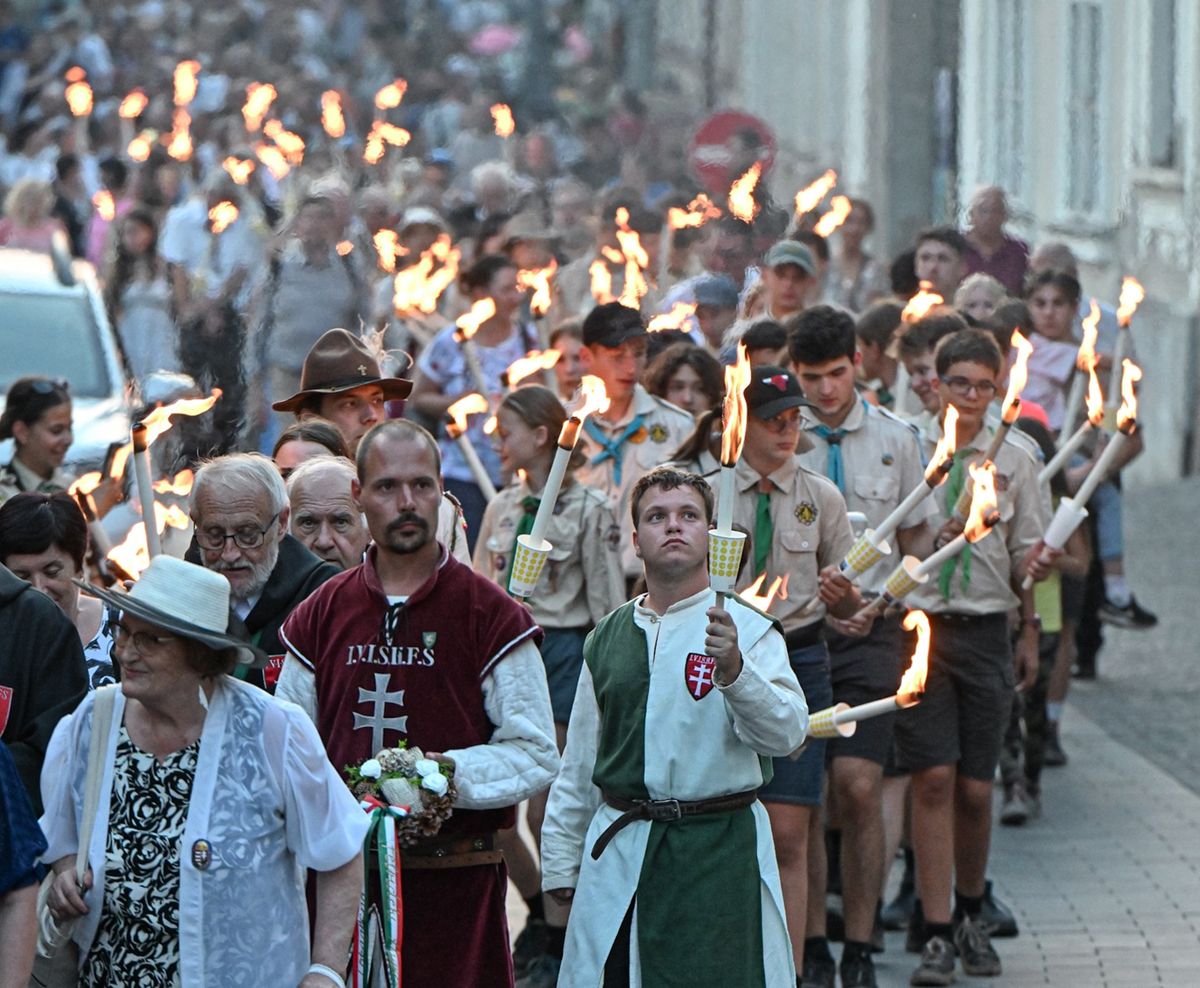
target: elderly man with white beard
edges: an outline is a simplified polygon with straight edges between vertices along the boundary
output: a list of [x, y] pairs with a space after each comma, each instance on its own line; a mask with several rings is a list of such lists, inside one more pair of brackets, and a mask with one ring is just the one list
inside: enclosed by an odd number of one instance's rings
[[339, 572], [339, 566], [322, 560], [288, 532], [290, 509], [284, 481], [270, 458], [254, 453], [233, 453], [204, 462], [197, 471], [191, 497], [190, 513], [195, 526], [194, 540], [185, 558], [224, 575], [231, 585], [231, 607], [247, 628], [251, 641], [270, 656], [265, 670], [237, 669], [235, 674], [273, 693], [285, 652], [279, 640], [279, 628], [292, 611], [319, 586]]

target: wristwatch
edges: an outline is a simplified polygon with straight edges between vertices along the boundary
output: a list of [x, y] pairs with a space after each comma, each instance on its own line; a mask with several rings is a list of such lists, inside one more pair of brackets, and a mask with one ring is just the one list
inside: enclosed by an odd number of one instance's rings
[[1021, 622], [1023, 626], [1028, 626], [1033, 628], [1040, 634], [1042, 630], [1042, 620], [1039, 614], [1034, 614], [1027, 617], [1023, 617]]

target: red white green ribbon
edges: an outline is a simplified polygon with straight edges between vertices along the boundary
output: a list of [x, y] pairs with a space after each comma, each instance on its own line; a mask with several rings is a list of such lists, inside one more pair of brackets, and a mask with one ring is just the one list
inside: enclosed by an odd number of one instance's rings
[[[364, 883], [359, 905], [352, 951], [352, 988], [369, 988], [369, 977], [379, 952], [387, 988], [400, 988], [402, 935], [401, 861], [395, 819], [406, 814], [370, 798], [361, 803], [370, 816], [370, 824], [364, 844]], [[379, 896], [378, 904], [371, 902], [372, 882], [371, 854], [376, 854]]]

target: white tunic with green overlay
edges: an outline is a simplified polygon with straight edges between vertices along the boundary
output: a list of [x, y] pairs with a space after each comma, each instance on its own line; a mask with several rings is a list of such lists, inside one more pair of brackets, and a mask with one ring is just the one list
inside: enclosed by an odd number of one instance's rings
[[560, 983], [575, 986], [600, 986], [612, 945], [629, 910], [634, 910], [629, 963], [631, 985], [794, 985], [795, 978], [769, 821], [760, 802], [733, 812], [700, 815], [669, 822], [635, 821], [617, 834], [597, 861], [590, 855], [597, 838], [621, 813], [603, 801], [602, 791], [625, 799], [701, 800], [756, 789], [770, 776], [770, 759], [793, 752], [804, 740], [809, 711], [792, 671], [783, 639], [773, 620], [733, 597], [727, 605], [737, 627], [744, 668], [731, 685], [713, 683], [714, 660], [705, 655], [706, 611], [716, 600], [708, 589], [657, 614], [643, 606], [644, 598], [631, 601], [604, 618], [589, 637], [560, 773], [551, 790], [542, 837], [543, 888], [575, 888]]

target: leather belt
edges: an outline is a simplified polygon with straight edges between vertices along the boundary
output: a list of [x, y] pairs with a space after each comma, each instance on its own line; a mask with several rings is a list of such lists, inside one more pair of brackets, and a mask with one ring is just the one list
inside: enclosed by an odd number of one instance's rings
[[402, 867], [406, 869], [434, 870], [498, 864], [503, 860], [503, 853], [495, 848], [495, 833], [463, 837], [437, 837], [425, 838], [414, 844], [402, 848]]
[[619, 832], [634, 821], [645, 820], [660, 822], [670, 822], [689, 816], [730, 812], [750, 806], [756, 801], [759, 792], [755, 789], [694, 801], [682, 801], [673, 799], [651, 800], [630, 800], [605, 792], [602, 797], [608, 805], [623, 812], [599, 836], [591, 852], [592, 859], [598, 859], [606, 847]]

